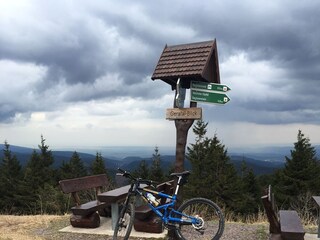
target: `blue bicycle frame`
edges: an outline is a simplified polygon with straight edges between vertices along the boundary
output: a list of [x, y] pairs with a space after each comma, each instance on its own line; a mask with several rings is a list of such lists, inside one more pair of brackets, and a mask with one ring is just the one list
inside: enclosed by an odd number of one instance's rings
[[[179, 189], [179, 185], [177, 185], [175, 192], [172, 196], [164, 193], [155, 191], [147, 188], [143, 188], [137, 187], [136, 191], [140, 196], [146, 200], [149, 207], [161, 218], [164, 223], [164, 224], [173, 223], [178, 223], [188, 225], [194, 224], [198, 224], [199, 220], [194, 217], [184, 214], [174, 209], [177, 199], [177, 194]], [[147, 196], [146, 198], [146, 193], [151, 193], [163, 198], [172, 200], [170, 202], [156, 206], [149, 202]], [[172, 215], [176, 215], [177, 217], [172, 216]], [[184, 219], [181, 218], [184, 217]]]

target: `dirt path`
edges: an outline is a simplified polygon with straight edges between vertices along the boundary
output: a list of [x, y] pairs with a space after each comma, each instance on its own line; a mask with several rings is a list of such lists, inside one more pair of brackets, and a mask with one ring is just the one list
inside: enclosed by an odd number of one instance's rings
[[[108, 240], [112, 239], [105, 236], [69, 233], [60, 233], [58, 230], [69, 225], [69, 216], [51, 216], [47, 215], [27, 216], [20, 216], [0, 215], [0, 240], [76, 240]], [[259, 224], [226, 223], [225, 230], [221, 240], [268, 240], [267, 233], [268, 226], [267, 223]]]

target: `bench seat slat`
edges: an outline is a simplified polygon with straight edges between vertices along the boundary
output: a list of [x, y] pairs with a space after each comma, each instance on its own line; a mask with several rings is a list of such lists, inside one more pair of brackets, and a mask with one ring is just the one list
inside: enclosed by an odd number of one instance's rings
[[109, 204], [104, 202], [100, 202], [96, 200], [94, 200], [80, 205], [79, 206], [75, 206], [71, 208], [72, 213], [76, 215], [87, 215], [93, 212], [98, 211], [98, 210], [108, 206]]
[[279, 212], [280, 220], [281, 236], [285, 239], [296, 240], [300, 240], [304, 239], [305, 232], [302, 225], [301, 221], [296, 211], [290, 210], [280, 210]]

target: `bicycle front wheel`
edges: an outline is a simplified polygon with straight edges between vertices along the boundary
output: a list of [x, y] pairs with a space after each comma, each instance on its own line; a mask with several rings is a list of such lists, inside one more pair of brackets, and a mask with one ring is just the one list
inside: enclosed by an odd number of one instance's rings
[[124, 204], [120, 212], [119, 217], [115, 226], [113, 238], [113, 240], [121, 239], [128, 240], [132, 229], [134, 218], [135, 213], [134, 208], [134, 204], [132, 203], [127, 203], [129, 204]]
[[188, 200], [179, 207], [178, 212], [182, 213], [181, 219], [188, 221], [193, 217], [197, 219], [197, 223], [193, 224], [179, 224], [179, 226], [176, 230], [177, 236], [182, 239], [187, 240], [195, 239], [200, 240], [200, 239], [211, 240], [218, 240], [222, 236], [224, 229], [224, 218], [223, 214], [221, 210], [215, 203], [208, 199], [202, 198], [196, 198]]

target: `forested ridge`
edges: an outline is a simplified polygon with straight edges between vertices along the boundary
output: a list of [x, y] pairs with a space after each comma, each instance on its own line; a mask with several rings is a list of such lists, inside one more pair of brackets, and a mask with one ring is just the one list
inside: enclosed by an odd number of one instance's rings
[[[272, 184], [278, 205], [284, 208], [314, 213], [312, 206], [305, 206], [307, 201], [311, 196], [320, 194], [320, 165], [316, 150], [312, 145], [309, 138], [304, 135], [301, 130], [298, 131], [297, 138], [293, 145], [290, 155], [285, 157], [283, 167], [275, 170], [269, 174], [256, 174], [251, 165], [247, 164], [244, 158], [236, 163], [231, 160], [226, 147], [219, 139], [215, 133], [212, 138], [207, 135], [207, 123], [198, 120], [192, 129], [196, 137], [194, 142], [187, 147], [186, 157], [191, 174], [188, 183], [184, 188], [184, 198], [199, 196], [211, 199], [219, 204], [224, 209], [225, 213], [236, 217], [245, 218], [259, 213], [262, 208], [260, 198], [264, 188]], [[28, 160], [22, 163], [17, 155], [13, 154], [7, 141], [3, 144], [3, 150], [0, 156], [0, 205], [1, 213], [12, 214], [63, 214], [69, 211], [71, 203], [69, 197], [61, 192], [58, 184], [59, 180], [97, 174], [106, 173], [110, 180], [110, 189], [115, 187], [114, 177], [117, 165], [121, 163], [105, 159], [98, 151], [91, 161], [83, 161], [79, 153], [74, 151], [71, 157], [57, 160], [46, 142], [45, 138], [41, 135], [41, 141], [37, 149], [33, 150]], [[174, 171], [173, 165], [168, 165], [164, 168], [162, 162], [161, 149], [155, 147], [154, 152], [150, 157], [150, 161], [146, 159], [132, 162], [134, 166], [134, 174], [143, 178], [156, 179], [160, 182], [169, 179], [169, 174]], [[86, 194], [86, 198], [92, 198], [91, 194]], [[127, 165], [129, 170], [133, 166]]]

